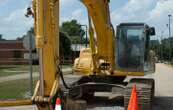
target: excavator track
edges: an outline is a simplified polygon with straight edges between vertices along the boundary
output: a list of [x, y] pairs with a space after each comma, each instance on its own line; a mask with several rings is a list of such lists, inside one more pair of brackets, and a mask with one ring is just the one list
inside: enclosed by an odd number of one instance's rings
[[137, 91], [138, 101], [139, 109], [142, 110], [151, 110], [152, 108], [152, 104], [154, 96], [154, 80], [152, 79], [137, 78], [130, 80], [130, 81], [126, 87], [124, 97], [124, 102], [125, 110], [127, 109], [129, 101], [131, 94], [132, 89], [134, 84], [136, 85]]

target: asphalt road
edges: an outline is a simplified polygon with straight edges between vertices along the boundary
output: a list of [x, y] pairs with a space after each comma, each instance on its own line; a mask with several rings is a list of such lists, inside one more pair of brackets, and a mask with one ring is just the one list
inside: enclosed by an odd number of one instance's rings
[[155, 85], [156, 92], [155, 90], [155, 98], [154, 103], [153, 110], [173, 110], [173, 68], [162, 64], [157, 64], [157, 68], [156, 72], [153, 76], [155, 80], [156, 84]]
[[[143, 77], [150, 78], [154, 78], [155, 80], [155, 97], [153, 105], [153, 110], [173, 110], [173, 75], [173, 67], [168, 66], [164, 64], [157, 64], [156, 67], [156, 72], [153, 74], [149, 74]], [[88, 110], [124, 110], [123, 105], [123, 98], [118, 98], [117, 100], [113, 100], [109, 101], [101, 98], [92, 98], [91, 101], [87, 102], [89, 103]], [[76, 77], [69, 75], [70, 76], [66, 76], [65, 79], [66, 80], [69, 82], [72, 82], [78, 79], [78, 77]], [[128, 80], [132, 77], [129, 77], [125, 79]]]
[[[162, 64], [157, 64], [156, 70], [155, 74], [146, 75], [145, 77], [154, 78], [156, 83], [155, 86], [155, 97], [153, 106], [153, 110], [173, 110], [173, 68], [170, 67], [166, 65]], [[123, 99], [124, 98], [120, 97], [114, 100], [109, 101], [104, 99], [98, 98], [93, 98], [89, 103], [88, 110], [123, 110]], [[36, 110], [36, 107], [34, 106], [24, 106], [26, 107], [4, 108], [0, 108], [0, 110]], [[65, 75], [65, 80], [67, 80], [70, 82], [71, 82], [78, 79], [78, 77], [75, 77], [71, 75], [67, 75], [66, 77]]]
[[[163, 64], [157, 64], [156, 71], [154, 74], [149, 74], [144, 77], [153, 78], [155, 79], [155, 97], [153, 105], [153, 110], [173, 110], [173, 67], [168, 66]], [[103, 101], [99, 103], [99, 101], [98, 100], [98, 104], [92, 104], [89, 110], [124, 110], [123, 105], [123, 99], [119, 99], [121, 100], [116, 100], [108, 103]], [[128, 79], [131, 77], [127, 78]]]

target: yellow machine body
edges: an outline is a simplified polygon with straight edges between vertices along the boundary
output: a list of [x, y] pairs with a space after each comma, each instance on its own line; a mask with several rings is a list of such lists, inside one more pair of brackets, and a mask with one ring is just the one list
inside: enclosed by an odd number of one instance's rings
[[[92, 64], [89, 60], [91, 67], [89, 68], [85, 68], [84, 72], [85, 71], [89, 71], [89, 72], [93, 71], [95, 73], [101, 73], [100, 70], [99, 68], [98, 70], [98, 66], [102, 61], [106, 62], [109, 62], [110, 66], [109, 65], [108, 71], [109, 73], [113, 72], [115, 66], [114, 59], [114, 54], [112, 50], [114, 50], [115, 47], [113, 43], [114, 43], [114, 35], [113, 28], [111, 24], [109, 12], [108, 1], [106, 0], [103, 3], [103, 0], [81, 0], [87, 8], [88, 10], [89, 18], [90, 24], [89, 22], [90, 32], [90, 45], [92, 57], [94, 63]], [[78, 62], [79, 63], [78, 65], [81, 65], [82, 61], [83, 57], [85, 59], [84, 57], [80, 56]], [[76, 64], [74, 70], [78, 70], [78, 67]], [[80, 55], [83, 54], [84, 50], [83, 49], [80, 53]], [[95, 29], [96, 35], [95, 37], [94, 35], [94, 29]], [[95, 28], [93, 28], [92, 24], [93, 25], [94, 25]], [[96, 44], [95, 42], [96, 40]]]
[[[51, 102], [54, 97], [59, 89], [59, 71], [58, 67], [59, 63], [59, 0], [33, 0], [33, 11], [32, 15], [34, 18], [34, 26], [35, 34], [36, 46], [39, 56], [40, 76], [39, 80], [36, 85], [34, 94], [32, 98], [27, 100], [15, 100], [9, 101], [11, 100], [5, 101], [0, 101], [0, 106], [11, 106], [24, 105], [28, 105], [34, 103], [36, 104], [39, 110], [53, 110], [53, 108]], [[31, 9], [30, 11], [29, 15], [30, 13], [31, 15]]]
[[38, 50], [39, 54], [40, 68], [41, 76], [43, 77], [44, 83], [43, 95], [47, 96], [50, 95], [52, 87], [54, 83], [54, 82], [57, 78], [58, 69], [57, 66], [59, 63], [59, 21], [59, 5], [58, 0], [34, 0], [35, 5], [34, 6], [35, 24], [36, 42], [36, 46]]
[[[81, 49], [80, 53], [79, 58], [76, 59], [74, 65], [74, 72], [78, 74], [89, 75], [102, 75], [123, 76], [143, 76], [145, 75], [145, 71], [140, 70], [139, 71], [137, 67], [136, 70], [132, 70], [130, 71], [126, 69], [122, 69], [118, 68], [118, 62], [120, 58], [117, 53], [118, 53], [118, 49], [122, 47], [117, 45], [119, 40], [119, 35], [117, 31], [122, 28], [119, 27], [127, 28], [130, 31], [134, 29], [138, 30], [143, 28], [139, 27], [143, 25], [144, 29], [145, 36], [149, 36], [145, 34], [148, 33], [145, 24], [129, 24], [127, 23], [126, 27], [122, 26], [117, 26], [116, 32], [115, 34], [114, 29], [111, 23], [110, 17], [109, 6], [109, 0], [81, 0], [81, 1], [86, 7], [88, 12], [89, 18], [89, 24], [90, 44], [90, 49]], [[149, 54], [147, 55], [145, 59], [149, 60]], [[147, 38], [143, 37], [147, 40], [149, 39]], [[144, 46], [145, 44], [148, 41], [145, 41]], [[129, 54], [127, 53], [123, 53], [127, 55]], [[145, 64], [148, 65], [148, 64], [149, 63]], [[90, 50], [92, 51], [87, 51]]]
[[[79, 58], [76, 58], [74, 62], [74, 67], [73, 67], [78, 74], [82, 74], [80, 73], [81, 71], [82, 73], [83, 74], [88, 75], [93, 72], [94, 68], [93, 66], [92, 53], [91, 48], [84, 48], [80, 50]], [[82, 63], [79, 63], [80, 62]]]

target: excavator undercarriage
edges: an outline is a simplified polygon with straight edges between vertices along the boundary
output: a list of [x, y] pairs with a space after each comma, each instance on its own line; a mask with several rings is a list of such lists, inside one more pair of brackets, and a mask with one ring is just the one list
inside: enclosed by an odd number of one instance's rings
[[[98, 96], [101, 97], [106, 97], [110, 100], [119, 97], [124, 97], [124, 106], [126, 110], [127, 108], [131, 94], [132, 89], [134, 84], [136, 85], [137, 89], [138, 98], [139, 108], [142, 110], [151, 110], [154, 96], [154, 81], [153, 79], [143, 78], [134, 78], [129, 80], [131, 81], [127, 82], [123, 82], [123, 81], [125, 78], [126, 77], [121, 77], [111, 76], [113, 77], [107, 76], [99, 76], [101, 77], [95, 76], [86, 76], [84, 77], [83, 77], [79, 80], [71, 85], [69, 90], [66, 90], [68, 100], [70, 100], [76, 102], [76, 101], [79, 103], [81, 101], [87, 105], [87, 100], [90, 98], [94, 98], [92, 97], [97, 96], [97, 93], [107, 93], [111, 94], [111, 98], [109, 94], [109, 96]], [[80, 106], [80, 104], [77, 105]]]

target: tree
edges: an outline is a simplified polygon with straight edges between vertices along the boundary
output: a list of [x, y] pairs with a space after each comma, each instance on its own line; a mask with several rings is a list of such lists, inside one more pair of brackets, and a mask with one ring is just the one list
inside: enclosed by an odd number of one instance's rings
[[71, 42], [68, 35], [62, 32], [60, 32], [60, 55], [64, 57], [65, 57], [70, 55], [72, 50], [71, 49]]
[[0, 34], [0, 40], [2, 40], [2, 36], [4, 35]]
[[158, 57], [160, 55], [160, 51], [161, 47], [160, 49], [160, 44], [159, 40], [151, 40], [150, 42], [151, 46], [150, 44], [150, 49], [154, 51]]
[[76, 44], [85, 43], [85, 37], [84, 39], [85, 32], [82, 28], [81, 24], [78, 23], [77, 20], [73, 20], [69, 21], [63, 22], [61, 27], [60, 28], [61, 32], [63, 32], [68, 35], [70, 39], [72, 44]]
[[[60, 44], [59, 43], [60, 46], [60, 55], [64, 57], [69, 56], [72, 50], [71, 49], [71, 42], [68, 35], [65, 33], [60, 31], [59, 35], [60, 33], [60, 42], [59, 40]], [[31, 29], [27, 32], [31, 31], [30, 32], [34, 34], [34, 28], [29, 28]], [[24, 38], [26, 35], [23, 35]], [[17, 38], [20, 39], [22, 38]]]
[[163, 59], [169, 61], [171, 61], [173, 58], [173, 50], [172, 52], [173, 48], [172, 44], [173, 42], [173, 38], [172, 37], [170, 38], [166, 38], [161, 41], [162, 44], [161, 45], [163, 49]]
[[3, 34], [0, 34], [0, 41], [4, 41], [6, 39], [3, 39]]
[[173, 42], [173, 38], [172, 37], [170, 38], [166, 38], [161, 40], [161, 42], [160, 42], [157, 40], [151, 40], [151, 46], [150, 46], [152, 50], [154, 50], [156, 54], [160, 60], [168, 61], [172, 61], [173, 59], [173, 44], [172, 46]]

